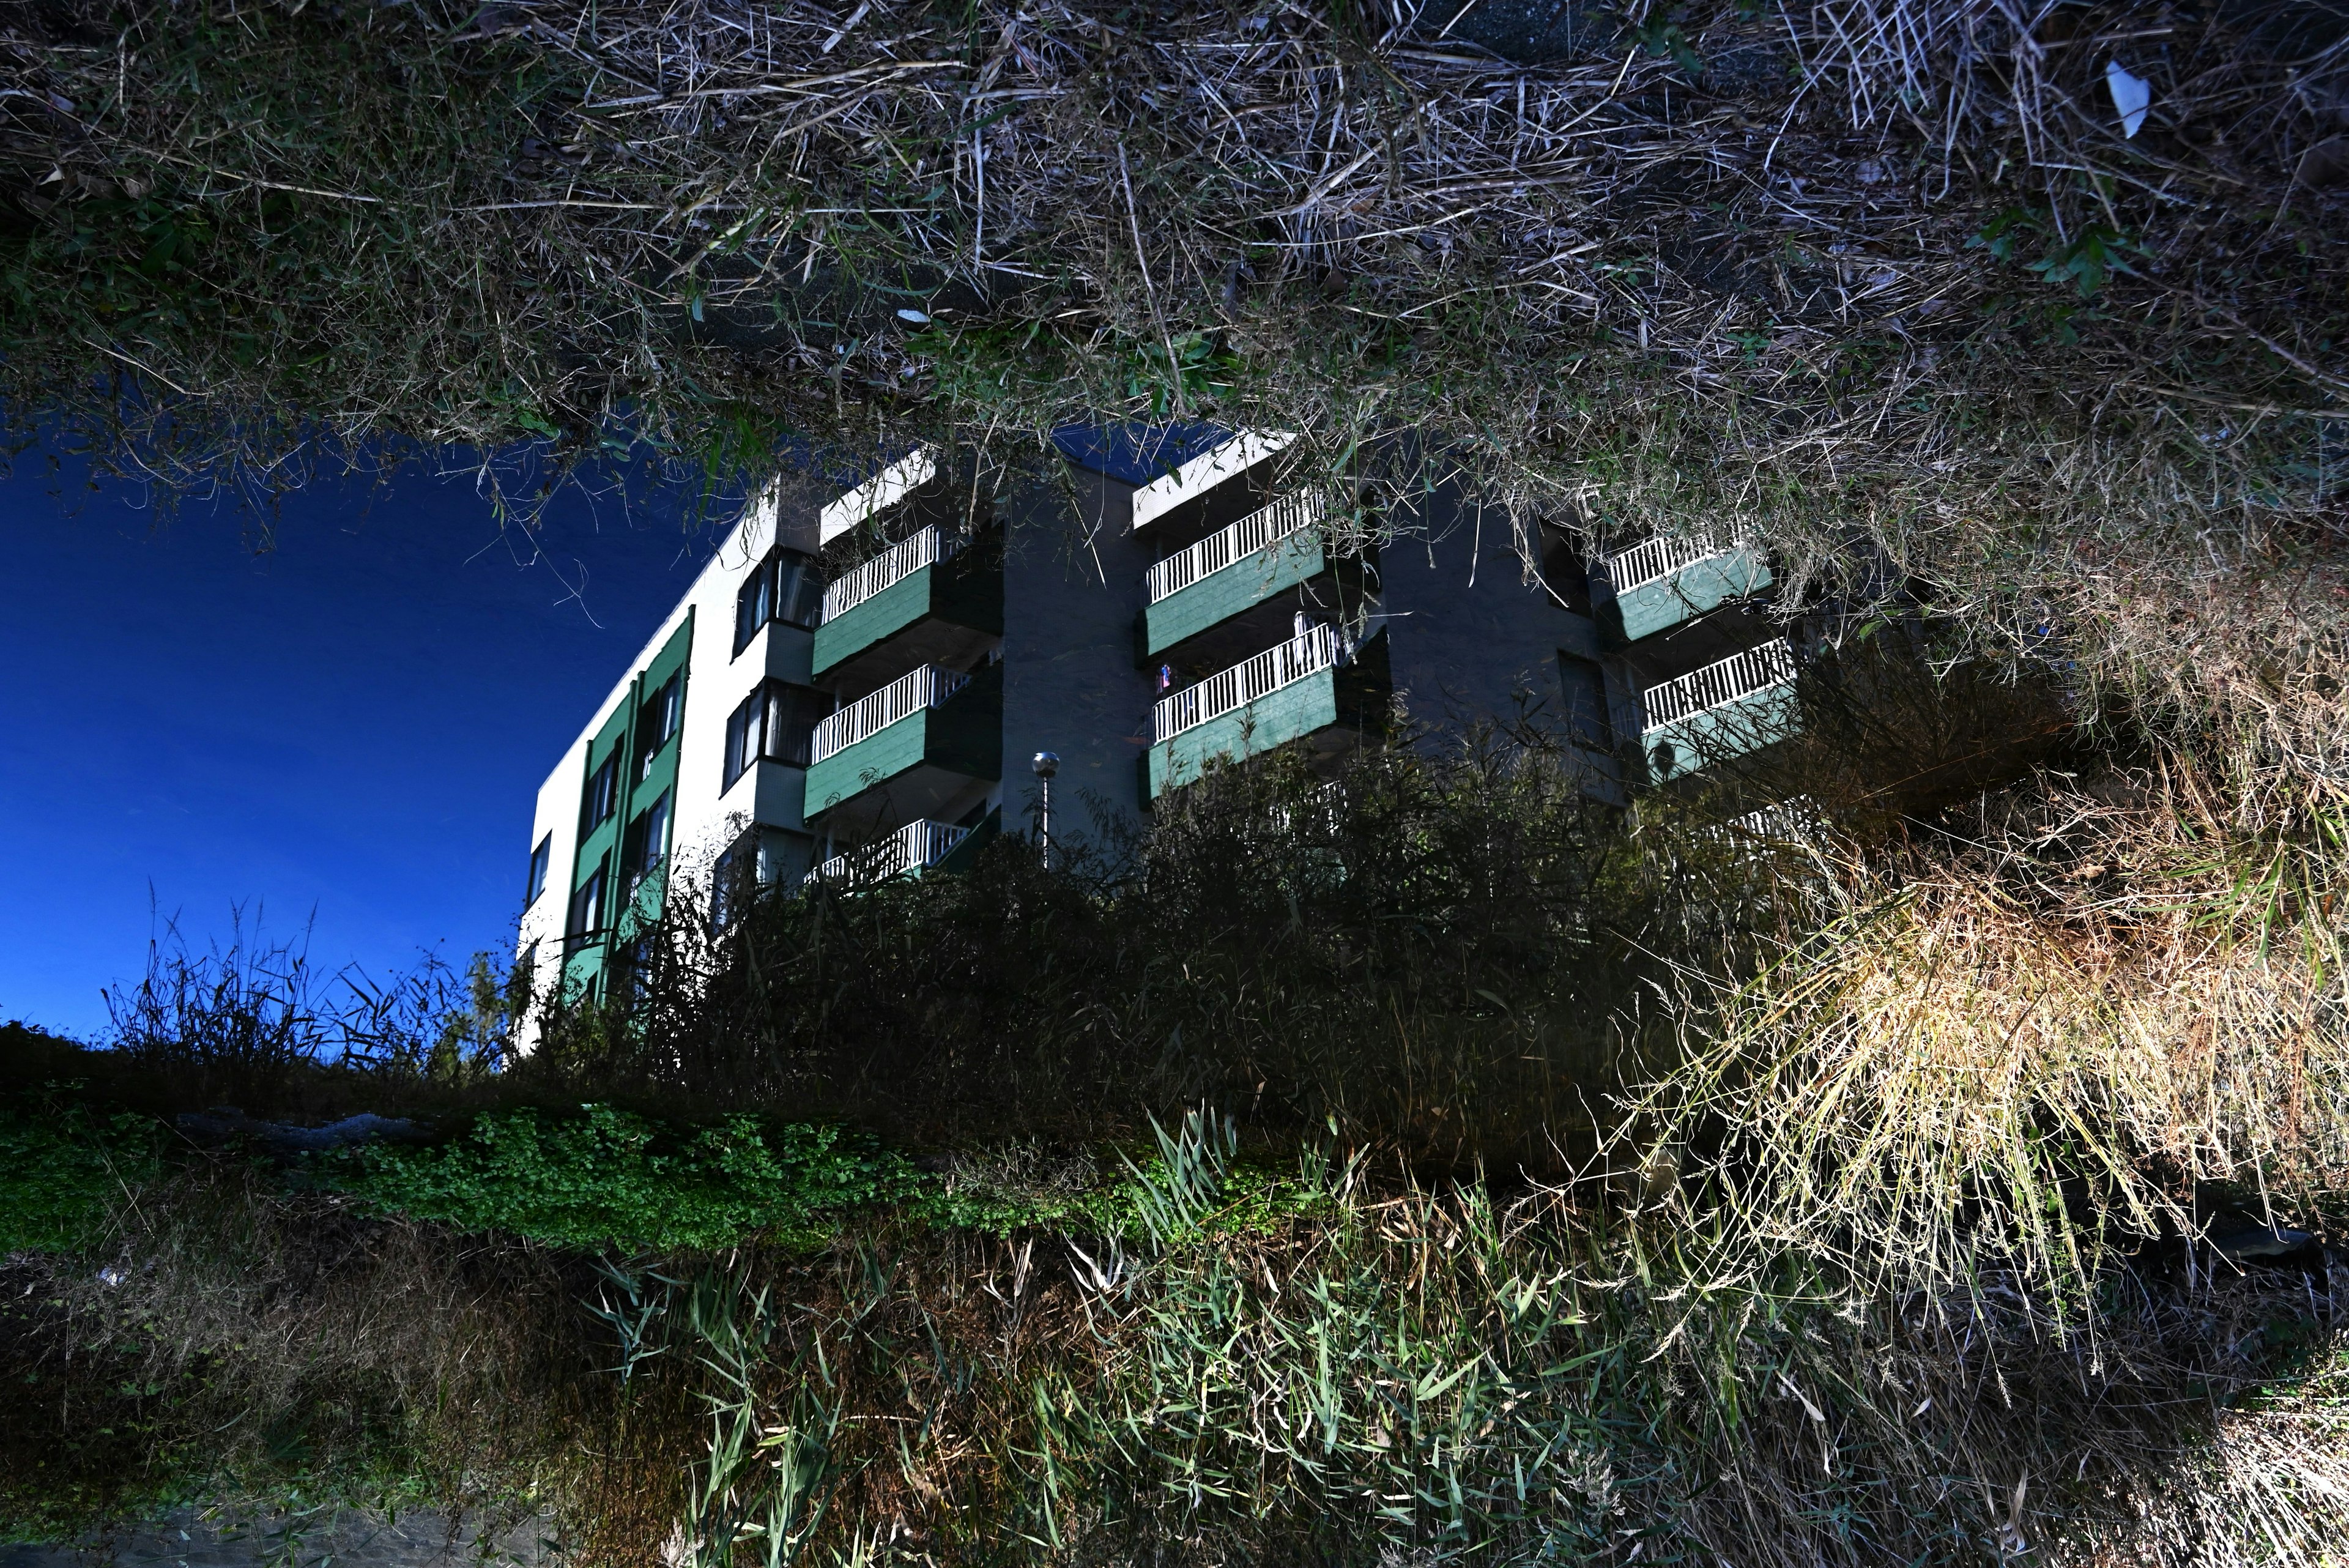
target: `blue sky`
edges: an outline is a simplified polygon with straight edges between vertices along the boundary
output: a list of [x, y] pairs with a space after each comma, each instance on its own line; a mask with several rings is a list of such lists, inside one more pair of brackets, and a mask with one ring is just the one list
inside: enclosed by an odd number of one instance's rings
[[460, 965], [476, 949], [505, 949], [521, 901], [535, 788], [707, 556], [709, 530], [687, 531], [676, 495], [640, 490], [633, 502], [570, 486], [547, 507], [539, 556], [499, 524], [470, 476], [442, 477], [410, 464], [379, 490], [372, 478], [321, 480], [287, 497], [269, 516], [274, 548], [256, 552], [259, 515], [229, 504], [187, 503], [162, 523], [135, 486], [90, 483], [85, 470], [32, 452], [0, 484], [0, 538], [6, 549], [0, 655], [0, 1017], [97, 1038], [108, 1020], [100, 989], [143, 973], [149, 938], [171, 918], [192, 947], [228, 940], [237, 906], [278, 939], [308, 934], [312, 961], [327, 971], [353, 961], [379, 975], [411, 968], [428, 949]]

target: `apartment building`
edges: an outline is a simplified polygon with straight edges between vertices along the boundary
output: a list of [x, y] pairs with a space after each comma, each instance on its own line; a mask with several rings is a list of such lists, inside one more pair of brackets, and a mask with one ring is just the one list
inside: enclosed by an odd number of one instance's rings
[[1507, 517], [1457, 484], [1375, 497], [1375, 547], [1340, 543], [1365, 499], [1347, 480], [1298, 472], [1286, 435], [1176, 425], [1071, 427], [1055, 433], [1050, 462], [1008, 467], [970, 451], [912, 450], [820, 504], [775, 491], [750, 506], [547, 778], [537, 802], [520, 950], [577, 993], [610, 985], [634, 937], [689, 888], [721, 925], [759, 892], [954, 871], [998, 834], [1032, 832], [1039, 802], [1038, 753], [1052, 754], [1054, 839], [1093, 838], [1141, 823], [1156, 802], [1221, 764], [1292, 745], [1325, 756], [1397, 734], [1444, 737], [1482, 721], [1538, 724], [1574, 749], [1593, 794], [1614, 800], [1780, 738], [1794, 722], [1794, 652], [1766, 608], [1774, 579], [1758, 551], [1661, 538], [1587, 561], [1565, 534], [1543, 528], [1528, 551]]

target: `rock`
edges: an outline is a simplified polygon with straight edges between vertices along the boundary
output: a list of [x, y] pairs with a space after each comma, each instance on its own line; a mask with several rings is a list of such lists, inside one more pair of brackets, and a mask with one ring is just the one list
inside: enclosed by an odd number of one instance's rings
[[364, 1112], [320, 1127], [306, 1127], [251, 1118], [234, 1106], [218, 1106], [202, 1113], [183, 1113], [175, 1119], [181, 1132], [202, 1141], [221, 1141], [240, 1137], [254, 1139], [280, 1153], [316, 1152], [378, 1140], [415, 1142], [430, 1136], [423, 1125], [407, 1118], [389, 1118]]
[[2308, 148], [2298, 163], [2293, 181], [2295, 186], [2304, 189], [2321, 189], [2338, 185], [2349, 179], [2349, 137], [2335, 135], [2325, 139]]
[[2301, 1251], [2316, 1241], [2313, 1232], [2271, 1225], [2210, 1233], [2206, 1239], [2214, 1251], [2231, 1260], [2280, 1257]]

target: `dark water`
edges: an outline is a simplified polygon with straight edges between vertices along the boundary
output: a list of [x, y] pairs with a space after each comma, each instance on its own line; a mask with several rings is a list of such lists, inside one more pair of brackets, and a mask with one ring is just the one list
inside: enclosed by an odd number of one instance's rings
[[552, 1542], [543, 1538], [543, 1521], [500, 1521], [485, 1530], [485, 1521], [419, 1510], [389, 1516], [347, 1509], [302, 1515], [206, 1516], [190, 1508], [162, 1520], [66, 1544], [0, 1546], [0, 1568], [448, 1568], [477, 1564], [483, 1568], [541, 1568], [557, 1558]]

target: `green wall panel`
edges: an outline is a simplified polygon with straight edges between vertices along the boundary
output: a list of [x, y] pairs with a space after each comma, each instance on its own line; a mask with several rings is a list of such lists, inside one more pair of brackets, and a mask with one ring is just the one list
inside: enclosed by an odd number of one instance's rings
[[993, 665], [975, 674], [968, 684], [943, 705], [912, 713], [811, 767], [805, 778], [805, 812], [810, 817], [830, 809], [915, 768], [927, 764], [975, 778], [993, 780], [1000, 777], [1002, 689], [1002, 665]]
[[1660, 783], [1683, 776], [1709, 764], [1739, 757], [1797, 732], [1800, 727], [1800, 711], [1795, 684], [1789, 680], [1704, 711], [1648, 732], [1644, 740], [1651, 777]]
[[805, 814], [812, 817], [922, 763], [927, 751], [931, 721], [937, 710], [930, 709], [912, 713], [840, 752], [813, 763], [806, 774]]
[[932, 588], [936, 567], [933, 566], [914, 573], [855, 606], [838, 618], [825, 619], [813, 635], [812, 670], [819, 675], [931, 614]]
[[1146, 651], [1152, 656], [1321, 573], [1329, 565], [1319, 536], [1309, 532], [1278, 540], [1193, 583], [1146, 608]]
[[1636, 641], [1707, 612], [1730, 600], [1748, 597], [1770, 586], [1774, 578], [1765, 562], [1756, 553], [1741, 550], [1694, 563], [1675, 574], [1618, 597], [1623, 640]]
[[1291, 683], [1235, 711], [1185, 731], [1149, 751], [1149, 786], [1152, 798], [1197, 779], [1212, 763], [1257, 754], [1338, 722], [1337, 670], [1322, 670]]
[[[689, 657], [695, 617], [690, 607], [682, 624], [630, 684], [622, 702], [591, 742], [580, 783], [583, 813], [586, 782], [615, 750], [621, 753], [616, 810], [581, 843], [574, 866], [571, 890], [575, 893], [599, 868], [607, 874], [604, 937], [567, 957], [563, 971], [565, 987], [579, 992], [595, 984], [607, 970], [612, 936], [626, 938], [659, 917], [667, 879], [662, 872], [645, 877], [631, 900], [621, 885], [620, 844], [626, 824], [662, 794], [674, 789], [685, 702], [689, 701]], [[681, 676], [678, 727], [646, 769], [636, 725], [641, 703], [674, 673]], [[667, 830], [673, 841], [677, 814], [673, 794]], [[665, 856], [669, 845], [648, 846], [648, 855]]]
[[1002, 631], [1002, 557], [999, 535], [982, 535], [978, 542], [953, 559], [924, 567], [818, 627], [813, 636], [812, 671], [819, 676], [902, 631], [933, 617], [999, 637]]

